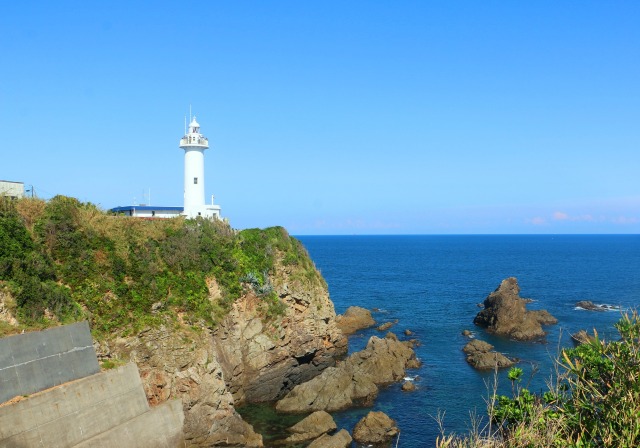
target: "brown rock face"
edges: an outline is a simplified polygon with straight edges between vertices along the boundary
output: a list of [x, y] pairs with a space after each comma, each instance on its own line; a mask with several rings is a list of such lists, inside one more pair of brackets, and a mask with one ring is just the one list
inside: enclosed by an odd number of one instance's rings
[[343, 334], [348, 335], [352, 334], [359, 330], [371, 327], [375, 324], [370, 311], [364, 308], [353, 306], [348, 308], [344, 314], [336, 316], [336, 322], [338, 327], [342, 332]]
[[484, 300], [484, 309], [478, 313], [474, 320], [474, 324], [487, 328], [489, 332], [519, 340], [530, 340], [542, 338], [546, 335], [540, 324], [548, 325], [557, 323], [556, 319], [544, 310], [536, 311], [526, 311], [526, 301], [519, 296], [519, 287], [516, 278], [512, 277], [502, 281], [499, 287]]
[[210, 341], [211, 335], [205, 330], [199, 333], [184, 329], [162, 328], [144, 331], [135, 337], [121, 338], [108, 342], [103, 342], [97, 345], [98, 355], [134, 361], [137, 364], [148, 400], [151, 405], [159, 404], [171, 398], [181, 398], [185, 415], [184, 430], [185, 437], [190, 446], [234, 446], [262, 447], [262, 437], [253, 430], [234, 409], [234, 400], [224, 384], [222, 370], [215, 357]]
[[371, 411], [357, 423], [353, 431], [353, 439], [362, 444], [371, 444], [376, 445], [389, 443], [393, 437], [397, 435], [399, 431], [394, 420], [390, 418], [382, 412]]
[[352, 439], [348, 432], [344, 429], [341, 429], [339, 432], [332, 436], [326, 434], [317, 439], [310, 444], [307, 448], [346, 448], [351, 447]]
[[402, 391], [413, 391], [417, 388], [416, 387], [413, 381], [405, 381], [402, 385], [401, 387]]
[[336, 411], [347, 408], [357, 404], [370, 404], [377, 396], [379, 384], [387, 384], [404, 378], [407, 362], [416, 356], [408, 344], [392, 338], [385, 338], [371, 337], [365, 349], [355, 353], [335, 367], [328, 368], [315, 378], [303, 384], [297, 386], [275, 405], [279, 412], [301, 413], [316, 410]]
[[277, 445], [288, 445], [297, 444], [310, 441], [334, 430], [337, 428], [336, 424], [331, 415], [324, 411], [318, 411], [311, 414], [295, 425], [287, 430], [293, 434], [281, 442]]
[[287, 306], [283, 316], [265, 319], [262, 299], [250, 293], [235, 302], [230, 312], [215, 331], [213, 341], [216, 354], [224, 373], [224, 378], [237, 403], [273, 401], [283, 396], [295, 386], [311, 379], [328, 367], [335, 365], [335, 357], [346, 352], [346, 339], [336, 325], [334, 308], [324, 284], [309, 283], [303, 275], [298, 275], [296, 266], [285, 266], [278, 264], [271, 280], [277, 296]]
[[475, 368], [481, 370], [486, 370], [498, 368], [504, 368], [509, 367], [515, 364], [515, 360], [510, 359], [500, 353], [493, 351], [493, 346], [483, 341], [473, 339], [462, 349], [467, 355], [467, 362]]

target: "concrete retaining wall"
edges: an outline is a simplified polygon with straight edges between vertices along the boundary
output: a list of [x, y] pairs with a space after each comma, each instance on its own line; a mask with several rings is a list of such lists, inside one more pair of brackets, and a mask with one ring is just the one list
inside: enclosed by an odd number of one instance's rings
[[11, 405], [0, 407], [0, 447], [70, 447], [117, 426], [150, 410], [149, 409], [136, 365], [131, 363], [122, 367], [65, 384], [30, 397]]
[[74, 324], [57, 327], [39, 332], [34, 332], [6, 337], [0, 340], [0, 403], [20, 395], [26, 395], [55, 386], [99, 372], [99, 367], [87, 321]]
[[105, 447], [128, 448], [184, 447], [183, 425], [184, 419], [181, 400], [173, 400], [150, 410], [136, 364], [131, 363], [106, 372], [100, 372], [88, 325], [84, 322], [39, 332], [13, 336], [0, 340], [0, 392], [4, 398], [0, 403], [16, 396], [21, 397], [19, 401], [0, 405], [0, 448], [73, 448]]
[[100, 448], [104, 447], [133, 448], [168, 448], [183, 447], [185, 443], [182, 429], [184, 418], [181, 400], [177, 399], [165, 403], [152, 409], [148, 412], [124, 423], [119, 426], [75, 446], [74, 448]]

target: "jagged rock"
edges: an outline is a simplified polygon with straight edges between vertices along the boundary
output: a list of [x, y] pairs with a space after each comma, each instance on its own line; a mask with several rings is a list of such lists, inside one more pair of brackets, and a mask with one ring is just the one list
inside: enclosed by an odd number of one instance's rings
[[407, 361], [406, 366], [407, 369], [416, 369], [422, 366], [422, 362], [418, 359], [416, 358], [412, 358]]
[[415, 357], [413, 350], [405, 343], [389, 338], [379, 338], [374, 336], [370, 338], [366, 348], [353, 354], [335, 367], [328, 368], [315, 378], [303, 384], [297, 386], [275, 405], [278, 412], [288, 412], [297, 413], [315, 410], [337, 411], [357, 404], [368, 405], [376, 398], [378, 391], [377, 385], [388, 384], [403, 378], [405, 374], [407, 362]]
[[316, 411], [308, 416], [292, 427], [288, 429], [288, 431], [294, 433], [278, 444], [287, 445], [311, 441], [311, 440], [316, 439], [324, 434], [334, 431], [337, 427], [331, 415], [324, 411]]
[[357, 423], [353, 431], [353, 439], [362, 444], [385, 444], [390, 442], [392, 438], [396, 436], [399, 431], [396, 425], [395, 421], [382, 412], [371, 411]]
[[530, 340], [542, 338], [547, 334], [542, 329], [541, 324], [547, 325], [557, 323], [556, 319], [544, 310], [534, 311], [527, 311], [525, 301], [519, 295], [519, 287], [516, 278], [511, 277], [502, 281], [499, 287], [484, 300], [484, 309], [478, 313], [474, 320], [474, 324], [484, 327], [491, 333], [509, 337], [518, 340]]
[[576, 303], [576, 307], [582, 308], [582, 309], [590, 311], [599, 311], [603, 312], [604, 311], [618, 310], [621, 308], [618, 306], [605, 304], [599, 305], [594, 303], [590, 301], [580, 301]]
[[472, 336], [472, 332], [470, 330], [466, 330], [466, 329], [462, 331], [462, 335], [466, 337], [470, 337]]
[[377, 330], [380, 331], [386, 331], [393, 326], [393, 323], [391, 322], [387, 322], [377, 327]]
[[593, 311], [604, 311], [606, 310], [602, 307], [597, 305], [590, 301], [578, 301], [575, 306], [586, 310]]
[[225, 380], [237, 403], [274, 401], [282, 397], [296, 385], [310, 380], [328, 367], [335, 365], [335, 357], [344, 354], [347, 348], [346, 338], [337, 327], [334, 308], [324, 283], [309, 284], [303, 275], [296, 275], [297, 266], [289, 266], [277, 261], [274, 274], [271, 279], [274, 290], [286, 307], [285, 314], [276, 319], [266, 320], [261, 310], [264, 301], [250, 292], [234, 302], [229, 313], [222, 321], [214, 333], [213, 344], [224, 373]]
[[508, 358], [500, 353], [493, 351], [493, 346], [481, 340], [473, 339], [462, 349], [467, 355], [466, 361], [475, 368], [481, 370], [485, 370], [509, 367], [515, 364], [516, 361]]
[[346, 448], [350, 447], [352, 442], [352, 438], [349, 434], [345, 429], [341, 429], [339, 432], [332, 436], [325, 434], [311, 443], [307, 448]]
[[557, 319], [553, 316], [546, 310], [532, 310], [528, 312], [542, 325], [553, 325], [558, 323]]
[[102, 359], [107, 354], [112, 358], [131, 360], [137, 364], [148, 401], [153, 406], [175, 397], [181, 398], [185, 415], [184, 428], [185, 437], [189, 445], [210, 446], [225, 444], [232, 446], [262, 447], [262, 437], [253, 430], [234, 409], [234, 399], [225, 386], [221, 367], [217, 361], [210, 342], [211, 335], [205, 330], [198, 333], [178, 328], [161, 326], [160, 328], [143, 331], [134, 337], [120, 338], [110, 341], [103, 341], [97, 345], [97, 353]]
[[409, 336], [413, 335], [413, 332], [411, 330], [407, 329], [406, 328], [404, 332], [405, 336]]
[[370, 311], [364, 308], [353, 306], [347, 309], [343, 315], [336, 316], [336, 324], [343, 334], [348, 335], [352, 334], [359, 330], [372, 327], [375, 323]]
[[387, 332], [387, 335], [386, 333], [385, 338], [388, 338], [397, 341], [399, 340], [397, 336], [392, 332]]
[[417, 388], [416, 387], [413, 381], [406, 381], [402, 384], [401, 389], [404, 391], [413, 391]]

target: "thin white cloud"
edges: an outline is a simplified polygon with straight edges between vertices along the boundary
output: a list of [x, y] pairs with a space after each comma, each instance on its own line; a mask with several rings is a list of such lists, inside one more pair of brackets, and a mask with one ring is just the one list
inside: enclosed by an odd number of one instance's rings
[[541, 217], [535, 217], [531, 219], [528, 221], [535, 226], [545, 225], [547, 221], [546, 220], [545, 218]]

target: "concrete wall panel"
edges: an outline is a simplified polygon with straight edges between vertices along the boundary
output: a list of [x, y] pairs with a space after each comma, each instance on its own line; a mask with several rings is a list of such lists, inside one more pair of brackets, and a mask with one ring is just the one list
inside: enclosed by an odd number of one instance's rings
[[43, 331], [16, 335], [0, 339], [0, 403], [20, 395], [28, 395], [54, 386], [99, 372], [99, 367], [87, 321], [74, 324], [57, 327]]
[[110, 430], [83, 442], [73, 448], [101, 448], [116, 447], [139, 448], [169, 448], [184, 447], [183, 425], [184, 417], [181, 400], [172, 400], [152, 409], [148, 412], [124, 423]]
[[125, 366], [69, 383], [33, 396], [13, 404], [0, 407], [0, 447], [32, 447], [39, 446], [55, 448], [73, 446], [87, 439], [106, 431], [147, 412], [149, 408], [136, 365], [131, 363]]

